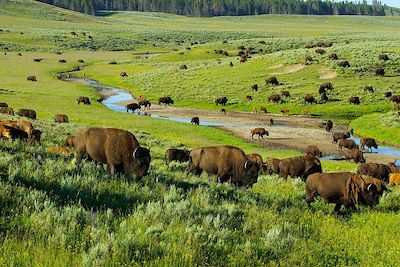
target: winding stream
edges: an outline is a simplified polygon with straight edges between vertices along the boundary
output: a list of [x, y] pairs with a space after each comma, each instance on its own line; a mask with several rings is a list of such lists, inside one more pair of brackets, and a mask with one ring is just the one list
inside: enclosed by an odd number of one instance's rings
[[[98, 81], [86, 78], [76, 77], [62, 79], [69, 82], [74, 82], [83, 84], [91, 87], [95, 89], [101, 93], [106, 94], [109, 96], [101, 102], [108, 108], [114, 111], [121, 112], [127, 112], [124, 106], [118, 104], [119, 102], [126, 101], [134, 100], [133, 96], [129, 93], [123, 90], [109, 86], [100, 84]], [[400, 158], [400, 149], [392, 147], [382, 146], [377, 149], [373, 149], [373, 153], [383, 154], [384, 155], [397, 156]], [[141, 111], [137, 111], [132, 114], [139, 115], [145, 115], [154, 118], [162, 119], [185, 123], [190, 123], [190, 119], [179, 118], [162, 116], [154, 114], [149, 114]], [[202, 121], [201, 120], [200, 125], [207, 126], [255, 126], [253, 127], [262, 126], [259, 124], [251, 124], [229, 123]], [[352, 136], [351, 139], [355, 140], [358, 145], [360, 144], [360, 139], [356, 137]], [[325, 159], [330, 160], [335, 159], [335, 156], [327, 156], [322, 158]], [[400, 159], [395, 162], [397, 163], [398, 166], [400, 163]], [[285, 125], [280, 125], [281, 127], [285, 127]]]

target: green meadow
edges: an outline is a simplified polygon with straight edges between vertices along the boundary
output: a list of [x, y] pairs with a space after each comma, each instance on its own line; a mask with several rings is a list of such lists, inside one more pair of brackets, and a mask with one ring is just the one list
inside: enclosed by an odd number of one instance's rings
[[[32, 108], [39, 114], [34, 126], [43, 131], [42, 144], [32, 146], [16, 141], [0, 140], [0, 266], [7, 266], [226, 266], [397, 266], [399, 262], [398, 240], [400, 189], [393, 187], [391, 193], [383, 196], [379, 205], [371, 209], [362, 206], [355, 213], [337, 217], [332, 215], [333, 205], [327, 205], [319, 200], [309, 210], [305, 202], [304, 182], [299, 179], [282, 180], [276, 176], [261, 175], [257, 183], [250, 189], [238, 188], [228, 184], [208, 183], [206, 176], [185, 175], [186, 164], [165, 165], [164, 152], [171, 147], [191, 149], [198, 146], [228, 144], [240, 147], [248, 153], [256, 152], [265, 157], [287, 157], [301, 155], [299, 151], [271, 150], [249, 143], [221, 130], [113, 112], [98, 102], [99, 96], [93, 88], [57, 80], [56, 74], [85, 64], [85, 69], [77, 73], [106, 84], [126, 89], [136, 95], [144, 95], [154, 103], [161, 96], [168, 95], [175, 99], [175, 106], [215, 109], [214, 98], [228, 96], [228, 110], [251, 111], [253, 106], [264, 106], [272, 113], [279, 113], [282, 108], [288, 108], [291, 114], [301, 114], [306, 109], [314, 115], [332, 119], [336, 122], [349, 122], [356, 133], [399, 145], [399, 117], [392, 111], [393, 106], [382, 94], [388, 90], [400, 95], [398, 69], [400, 65], [398, 41], [400, 21], [397, 17], [258, 16], [240, 17], [190, 18], [161, 13], [103, 12], [96, 17], [84, 15], [28, 0], [0, 1], [0, 102], [7, 102], [13, 109]], [[74, 164], [74, 154], [62, 155], [49, 153], [46, 148], [63, 146], [67, 136], [89, 126], [124, 128], [134, 133], [142, 145], [151, 149], [152, 161], [149, 175], [140, 180], [128, 176], [112, 179], [103, 166], [84, 161], [80, 169]], [[325, 104], [305, 105], [302, 100], [305, 94], [313, 94], [317, 99], [319, 84], [331, 81], [335, 88], [330, 96], [332, 100]], [[324, 171], [355, 171], [357, 166], [347, 162], [322, 161]], [[326, 55], [316, 55], [315, 49], [303, 49], [304, 45], [320, 41], [333, 41], [333, 46], [325, 49]], [[237, 54], [240, 44], [258, 51], [246, 63], [239, 63]], [[343, 69], [326, 56], [333, 51], [350, 62], [351, 68]], [[268, 103], [268, 96], [288, 90], [292, 95], [281, 104]], [[58, 113], [68, 114], [71, 124], [60, 125], [53, 122], [53, 116]], [[92, 106], [76, 105], [77, 96], [90, 96]], [[283, 85], [265, 86], [265, 79], [275, 75]], [[361, 96], [361, 106], [349, 105], [347, 98], [354, 95]], [[374, 76], [374, 69], [384, 67], [387, 74], [383, 77]], [[372, 84], [375, 94], [364, 93], [363, 87]], [[307, 54], [314, 58], [311, 64], [302, 65]], [[385, 62], [377, 60], [383, 52], [391, 59]], [[220, 49], [228, 51], [228, 57], [213, 52]], [[38, 81], [33, 83], [25, 79], [34, 74]], [[147, 58], [138, 56], [146, 53], [161, 55]], [[252, 92], [250, 86], [257, 83], [259, 92]], [[254, 97], [251, 103], [245, 99], [246, 94]], [[127, 78], [119, 77], [122, 71], [129, 73]], [[178, 69], [183, 64], [187, 64], [188, 70]], [[34, 58], [43, 58], [42, 62], [33, 62]], [[107, 64], [115, 59], [117, 65]], [[325, 75], [331, 79], [319, 79]]]

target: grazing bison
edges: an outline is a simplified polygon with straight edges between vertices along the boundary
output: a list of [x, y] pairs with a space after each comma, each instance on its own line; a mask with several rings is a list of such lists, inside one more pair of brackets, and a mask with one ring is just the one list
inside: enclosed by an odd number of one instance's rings
[[41, 140], [41, 136], [42, 132], [40, 130], [34, 129], [30, 132], [32, 133], [28, 136], [29, 143], [31, 143], [38, 142], [40, 145]]
[[110, 61], [108, 64], [112, 65], [116, 65], [118, 63], [115, 61]]
[[320, 93], [320, 97], [321, 101], [325, 102], [329, 101], [329, 98], [327, 94], [326, 93], [322, 93], [321, 95]]
[[380, 179], [387, 182], [389, 180], [389, 176], [392, 172], [391, 168], [388, 165], [376, 163], [363, 163], [358, 166], [357, 170], [357, 174], [370, 176], [376, 178]]
[[68, 136], [65, 143], [65, 146], [70, 147], [74, 147], [74, 144], [75, 136]]
[[280, 102], [281, 102], [281, 98], [280, 95], [276, 94], [271, 95], [268, 99], [269, 101], [270, 102], [275, 102], [273, 103]]
[[129, 112], [131, 109], [132, 113], [136, 112], [134, 111], [141, 108], [141, 106], [137, 103], [131, 103], [127, 105], [126, 106], [126, 112]]
[[296, 177], [301, 177], [304, 181], [308, 175], [315, 173], [322, 172], [322, 167], [319, 159], [311, 156], [301, 156], [299, 157], [289, 158], [280, 160], [279, 165], [279, 175], [285, 179], [287, 179], [289, 176], [293, 178]]
[[215, 104], [217, 105], [221, 104], [221, 105], [225, 106], [228, 101], [229, 100], [225, 97], [221, 97], [223, 98], [219, 98], [215, 100]]
[[109, 128], [87, 128], [79, 131], [74, 138], [74, 146], [77, 153], [76, 156], [76, 161], [78, 165], [81, 161], [85, 153], [93, 160], [107, 165], [108, 169], [112, 175], [119, 173], [123, 173], [135, 175], [140, 178], [147, 175], [150, 164], [151, 158], [149, 150], [140, 146], [134, 135], [127, 131], [119, 129]]
[[252, 101], [253, 99], [253, 97], [249, 95], [247, 95], [246, 98], [248, 101]]
[[234, 65], [231, 61], [229, 64], [230, 67], [233, 67]]
[[289, 109], [281, 109], [280, 113], [281, 112], [284, 116], [284, 114], [288, 114], [289, 113]]
[[282, 97], [290, 97], [291, 96], [289, 91], [282, 91], [281, 93]]
[[342, 149], [344, 147], [350, 149], [359, 149], [358, 145], [356, 144], [354, 140], [348, 139], [340, 139], [339, 142], [339, 148]]
[[378, 76], [384, 76], [385, 74], [385, 70], [383, 68], [379, 68], [375, 70], [375, 75]]
[[275, 77], [270, 77], [266, 79], [266, 84], [269, 85], [267, 84], [274, 85], [279, 85], [278, 79]]
[[36, 111], [29, 109], [21, 109], [16, 112], [16, 113], [18, 116], [27, 117], [32, 119], [36, 119]]
[[318, 54], [322, 55], [326, 53], [327, 52], [323, 49], [317, 49], [314, 51]]
[[200, 123], [199, 117], [194, 117], [191, 119], [191, 123], [197, 125], [201, 124]]
[[[362, 176], [353, 173], [345, 172], [341, 173], [317, 173], [309, 176], [306, 181], [306, 201], [309, 207], [316, 197], [319, 196], [327, 203], [335, 203], [334, 213], [338, 213], [343, 204], [348, 209], [356, 209], [356, 205], [361, 204], [370, 205], [371, 207], [379, 203], [379, 197], [384, 193], [382, 192], [388, 189], [378, 180], [372, 178], [365, 181]], [[379, 184], [380, 190], [375, 184]]]
[[363, 152], [357, 149], [349, 149], [345, 148], [342, 150], [343, 156], [344, 154], [345, 159], [350, 160], [354, 160], [355, 163], [364, 163], [366, 162], [364, 157]]
[[313, 145], [309, 145], [309, 147], [308, 145], [305, 151], [307, 154], [307, 155], [315, 157], [321, 157], [322, 155], [322, 153], [317, 146]]
[[88, 97], [81, 96], [77, 98], [77, 102], [78, 104], [82, 103], [86, 105], [91, 105], [91, 103]]
[[144, 106], [146, 108], [150, 108], [151, 106], [151, 102], [147, 100], [142, 100], [137, 103], [141, 106]]
[[36, 62], [40, 62], [44, 59], [40, 58], [36, 58], [32, 61]]
[[231, 180], [232, 183], [242, 186], [248, 185], [249, 186], [257, 182], [259, 172], [260, 168], [258, 163], [253, 161], [249, 160], [243, 150], [239, 148], [231, 146], [216, 146], [212, 147], [202, 147], [193, 149], [190, 153], [189, 158], [189, 165], [185, 173], [195, 172], [196, 175], [200, 175], [204, 171], [208, 173], [208, 175], [217, 175], [219, 182], [225, 182]]
[[333, 90], [334, 88], [332, 83], [331, 82], [328, 82], [320, 84], [319, 89], [321, 94], [322, 93], [327, 91], [322, 91], [321, 93], [321, 90]]
[[353, 96], [348, 99], [348, 100], [350, 104], [359, 105], [360, 103], [360, 98], [356, 96]]
[[350, 67], [350, 63], [346, 60], [342, 61], [341, 60], [338, 64], [339, 67], [347, 68]]
[[304, 100], [305, 104], [309, 103], [312, 104], [316, 103], [314, 96], [310, 95], [306, 95], [304, 98]]
[[82, 59], [80, 59], [79, 58], [78, 63], [84, 63], [86, 62]]
[[267, 112], [267, 108], [263, 106], [261, 107], [260, 108], [260, 112], [268, 113]]
[[362, 151], [365, 151], [365, 145], [372, 153], [372, 147], [376, 149], [378, 149], [378, 146], [375, 140], [376, 139], [370, 138], [362, 138], [360, 141], [360, 146]]
[[158, 105], [161, 105], [159, 104], [164, 103], [165, 105], [169, 105], [174, 104], [174, 100], [172, 100], [172, 98], [168, 96], [164, 97], [160, 97], [158, 100]]
[[398, 104], [400, 103], [400, 95], [393, 95], [390, 97], [390, 101]]
[[280, 159], [272, 158], [268, 158], [267, 167], [267, 169], [266, 174], [270, 175], [275, 174], [279, 174], [279, 165]]
[[0, 136], [2, 139], [9, 140], [9, 139], [13, 140], [17, 139], [24, 140], [28, 140], [28, 134], [25, 132], [17, 128], [15, 128], [11, 126], [0, 123]]
[[388, 91], [389, 92], [385, 92], [384, 95], [386, 98], [390, 98], [392, 96], [392, 92]]
[[124, 78], [129, 76], [127, 74], [126, 72], [121, 72], [120, 75], [120, 77]]
[[0, 105], [0, 107], [8, 107], [8, 104], [3, 102], [1, 102]]
[[0, 113], [11, 115], [13, 116], [14, 114], [14, 110], [12, 108], [6, 107], [0, 107]]
[[363, 90], [364, 90], [365, 93], [374, 93], [374, 90], [372, 86], [370, 85], [366, 85], [368, 86], [365, 86]]
[[390, 173], [389, 180], [389, 185], [396, 186], [394, 185], [399, 185], [400, 183], [400, 173], [392, 173], [391, 175]]
[[262, 139], [264, 135], [269, 136], [269, 135], [268, 131], [264, 128], [257, 128], [253, 129], [250, 133], [252, 138], [252, 140], [254, 135], [258, 135], [260, 139], [260, 136]]
[[255, 84], [251, 86], [252, 90], [256, 92], [258, 91], [258, 84]]
[[58, 61], [60, 62], [58, 63], [66, 63], [68, 62], [64, 59], [62, 59]]
[[312, 62], [313, 60], [313, 58], [312, 57], [308, 55], [309, 56], [305, 56], [304, 60], [304, 64], [306, 65]]
[[378, 58], [380, 59], [378, 60], [387, 61], [389, 60], [389, 58], [387, 54], [381, 54], [381, 56], [380, 54]]
[[226, 109], [222, 108], [224, 109], [221, 109], [221, 114], [222, 112], [225, 116], [226, 114]]
[[249, 160], [256, 162], [260, 165], [260, 168], [264, 163], [261, 155], [257, 153], [253, 153], [251, 154], [246, 154], [246, 156], [247, 156]]
[[169, 149], [168, 149], [165, 154], [166, 165], [168, 165], [173, 161], [175, 161], [180, 162], [180, 163], [189, 161], [189, 155], [190, 151], [189, 150], [175, 149], [171, 149], [173, 148]]
[[333, 122], [330, 120], [329, 119], [326, 123], [326, 131], [329, 132], [330, 132], [333, 127]]
[[350, 132], [345, 133], [341, 132], [337, 133], [334, 133], [333, 136], [333, 143], [337, 143], [338, 141], [338, 140], [342, 139], [346, 139], [350, 138], [351, 134], [350, 136]]
[[54, 117], [54, 121], [57, 123], [69, 123], [69, 120], [67, 115], [63, 114], [56, 114]]
[[338, 60], [338, 55], [336, 53], [332, 53], [330, 54], [329, 54], [328, 58], [331, 60]]
[[28, 76], [27, 79], [27, 81], [30, 81], [37, 82], [37, 80], [36, 76], [31, 75], [33, 76]]
[[179, 69], [183, 70], [187, 70], [188, 68], [186, 64], [181, 64], [183, 65], [180, 65]]

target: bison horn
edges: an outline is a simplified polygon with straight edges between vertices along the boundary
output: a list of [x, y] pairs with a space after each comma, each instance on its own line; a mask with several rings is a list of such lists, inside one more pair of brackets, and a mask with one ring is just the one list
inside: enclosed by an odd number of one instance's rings
[[367, 191], [370, 191], [370, 188], [372, 184], [369, 184], [367, 188]]
[[248, 169], [248, 161], [246, 161], [244, 165], [244, 168], [247, 169]]
[[138, 147], [136, 148], [135, 149], [133, 153], [133, 158], [136, 158], [136, 153], [138, 149]]

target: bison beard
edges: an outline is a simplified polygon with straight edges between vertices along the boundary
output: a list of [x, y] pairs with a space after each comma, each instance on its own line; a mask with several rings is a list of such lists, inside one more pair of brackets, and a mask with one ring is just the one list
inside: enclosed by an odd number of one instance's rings
[[214, 147], [202, 147], [194, 149], [190, 152], [189, 166], [186, 171], [187, 174], [194, 171], [196, 175], [200, 175], [204, 171], [208, 173], [210, 180], [210, 175], [217, 175], [219, 182], [228, 182], [229, 180], [233, 183], [240, 186], [248, 185], [249, 186], [257, 182], [259, 170], [259, 164], [249, 160], [243, 151], [239, 148], [231, 146], [216, 146]]
[[89, 128], [78, 131], [74, 139], [74, 146], [77, 152], [76, 159], [77, 164], [79, 164], [84, 154], [88, 154], [91, 159], [97, 162], [107, 164], [109, 170], [112, 175], [123, 172], [124, 173], [133, 174], [140, 178], [147, 175], [150, 164], [151, 157], [148, 149], [141, 147], [133, 134], [124, 130], [109, 128]]

